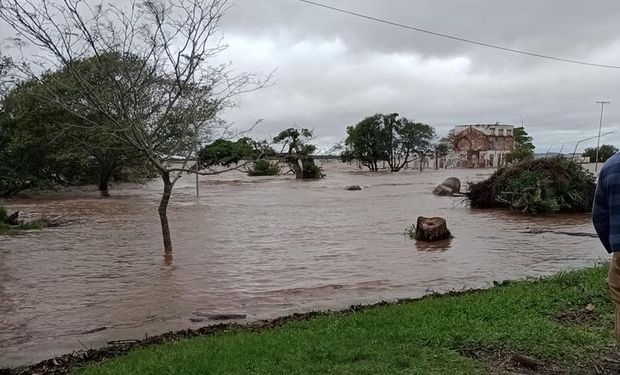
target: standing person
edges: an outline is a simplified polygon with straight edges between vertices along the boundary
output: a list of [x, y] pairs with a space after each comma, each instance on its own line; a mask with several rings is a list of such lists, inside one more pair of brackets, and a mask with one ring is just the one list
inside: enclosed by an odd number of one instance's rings
[[599, 173], [592, 213], [593, 223], [600, 240], [608, 253], [613, 254], [609, 270], [608, 281], [611, 297], [615, 305], [615, 309], [614, 328], [616, 339], [620, 341], [620, 153], [617, 153], [606, 161]]

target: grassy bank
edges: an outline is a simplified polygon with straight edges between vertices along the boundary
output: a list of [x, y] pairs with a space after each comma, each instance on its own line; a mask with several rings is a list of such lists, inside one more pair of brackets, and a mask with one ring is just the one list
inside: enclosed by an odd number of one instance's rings
[[439, 374], [530, 373], [595, 373], [595, 366], [608, 363], [603, 359], [613, 354], [612, 307], [605, 284], [606, 265], [567, 273], [542, 280], [513, 282], [498, 286], [490, 290], [453, 295], [427, 297], [422, 300], [379, 306], [342, 313], [325, 314], [308, 320], [292, 321], [273, 329], [259, 330], [235, 328], [210, 336], [196, 337], [133, 350], [124, 356], [75, 370], [75, 374], [207, 374], [211, 373], [242, 374], [373, 374], [384, 373]]

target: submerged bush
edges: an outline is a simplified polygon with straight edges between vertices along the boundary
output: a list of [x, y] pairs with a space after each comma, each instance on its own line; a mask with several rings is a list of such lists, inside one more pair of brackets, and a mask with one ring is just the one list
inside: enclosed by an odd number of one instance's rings
[[313, 159], [310, 158], [302, 162], [303, 167], [302, 174], [304, 179], [320, 179], [325, 177], [322, 168], [316, 165]]
[[10, 220], [8, 212], [4, 206], [0, 205], [0, 233], [10, 233], [14, 229], [25, 230], [36, 229], [40, 229], [44, 227], [49, 226], [53, 222], [49, 219], [43, 218], [27, 221], [15, 219], [16, 221]]
[[547, 159], [526, 160], [519, 163], [502, 168], [485, 181], [469, 185], [467, 196], [471, 203], [472, 208], [508, 207], [529, 214], [543, 214], [561, 212], [590, 212], [595, 189], [595, 176], [575, 162], [564, 158]]
[[267, 160], [261, 159], [254, 161], [252, 167], [248, 171], [248, 176], [272, 176], [280, 174], [280, 167], [275, 163], [271, 162]]

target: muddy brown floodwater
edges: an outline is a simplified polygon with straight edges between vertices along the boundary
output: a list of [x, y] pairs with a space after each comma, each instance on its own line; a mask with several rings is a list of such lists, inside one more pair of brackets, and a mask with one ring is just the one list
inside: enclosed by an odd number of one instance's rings
[[[207, 325], [211, 321], [193, 322], [205, 314], [247, 314], [248, 320], [399, 298], [420, 296], [428, 292], [489, 286], [494, 281], [552, 274], [562, 270], [587, 266], [608, 258], [596, 239], [555, 234], [525, 234], [528, 228], [594, 233], [587, 214], [531, 218], [500, 211], [475, 211], [461, 203], [461, 198], [433, 197], [431, 190], [445, 178], [454, 175], [465, 181], [479, 180], [491, 171], [481, 170], [403, 171], [397, 174], [360, 172], [342, 163], [325, 163], [326, 180], [298, 182], [289, 178], [253, 178], [237, 173], [202, 178], [200, 200], [196, 201], [192, 175], [177, 184], [169, 212], [173, 234], [174, 264], [165, 264], [156, 209], [161, 186], [155, 181], [145, 186], [124, 186], [112, 191], [113, 198], [101, 199], [88, 189], [19, 198], [4, 203], [29, 215], [63, 215], [80, 220], [73, 225], [0, 237], [0, 367], [24, 364], [85, 347], [99, 346], [110, 340], [137, 338], [166, 331]], [[445, 217], [455, 238], [448, 244], [427, 248], [419, 247], [402, 233], [420, 215]], [[365, 186], [363, 191], [346, 191], [343, 187], [353, 184]]]

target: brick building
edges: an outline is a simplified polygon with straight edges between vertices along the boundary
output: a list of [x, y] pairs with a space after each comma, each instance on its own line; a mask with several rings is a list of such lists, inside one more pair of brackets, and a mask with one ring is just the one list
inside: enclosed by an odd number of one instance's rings
[[514, 149], [514, 139], [513, 134], [514, 128], [512, 125], [486, 124], [477, 124], [475, 125], [462, 125], [456, 126], [453, 130], [453, 149], [457, 167], [478, 168], [486, 168], [502, 166], [506, 164], [506, 155]]

